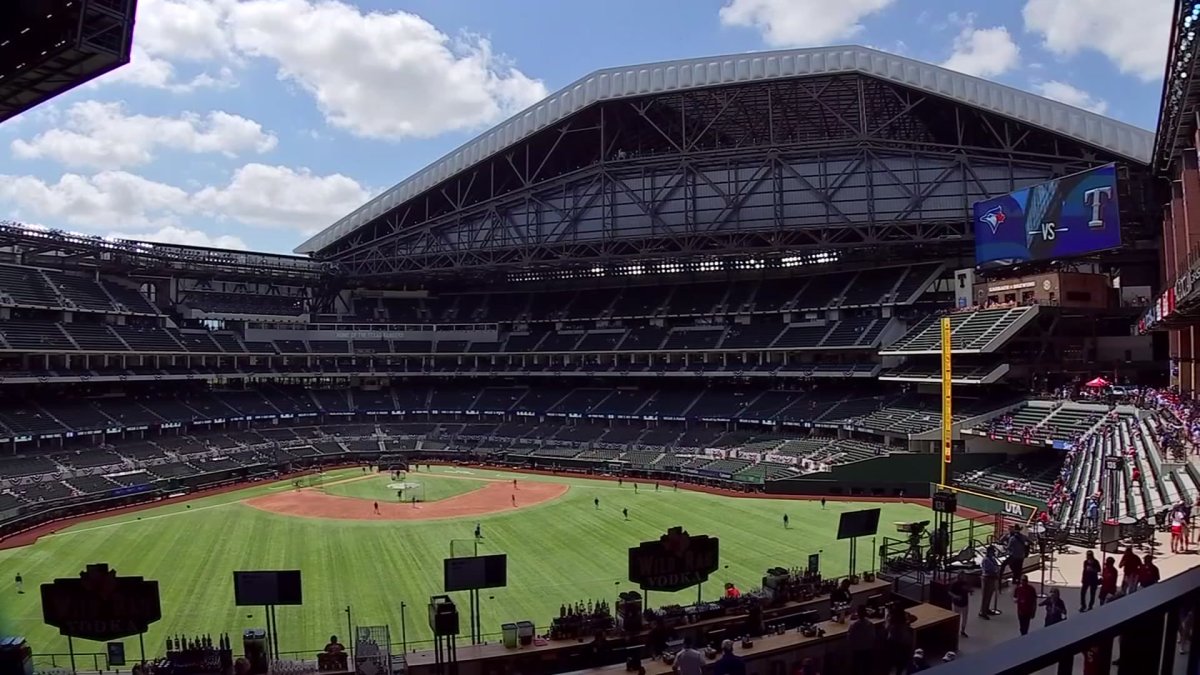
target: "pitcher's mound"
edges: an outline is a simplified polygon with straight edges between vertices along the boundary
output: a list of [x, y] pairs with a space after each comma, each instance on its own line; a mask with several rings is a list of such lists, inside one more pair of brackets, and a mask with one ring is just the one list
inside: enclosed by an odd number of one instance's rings
[[491, 482], [479, 489], [435, 502], [411, 504], [379, 501], [377, 513], [372, 502], [364, 499], [331, 495], [316, 489], [307, 488], [255, 497], [242, 502], [257, 509], [283, 515], [314, 518], [353, 520], [394, 520], [417, 521], [490, 515], [538, 504], [558, 498], [568, 491], [568, 485], [540, 482], [524, 482], [515, 490], [509, 481]]

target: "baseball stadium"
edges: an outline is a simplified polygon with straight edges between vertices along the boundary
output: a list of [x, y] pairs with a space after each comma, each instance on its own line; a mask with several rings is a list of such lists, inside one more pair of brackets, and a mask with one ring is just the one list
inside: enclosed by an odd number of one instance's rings
[[[1189, 200], [1199, 193], [1192, 25], [1200, 6], [1178, 1], [1158, 133], [989, 81], [862, 46], [823, 47], [617, 66], [584, 76], [401, 181], [284, 255], [107, 239], [3, 221], [0, 233], [0, 672], [279, 673], [448, 673], [667, 672], [683, 644], [739, 651], [749, 672], [875, 673], [890, 665], [849, 643], [848, 621], [908, 623], [919, 651], [948, 660], [937, 672], [1065, 673], [1119, 652], [1118, 673], [1196, 672], [1200, 655], [1174, 658], [1184, 619], [1200, 602], [1200, 579], [1185, 555], [1200, 478], [1192, 437], [1195, 411]], [[32, 42], [16, 57], [0, 56], [1, 121], [129, 60], [134, 2], [44, 0], [77, 36], [59, 50]], [[1087, 554], [1128, 549], [1163, 567], [1138, 593], [1023, 638], [1023, 650], [981, 635], [1006, 619], [1026, 577], [1074, 589]], [[44, 20], [19, 2], [0, 30]]]

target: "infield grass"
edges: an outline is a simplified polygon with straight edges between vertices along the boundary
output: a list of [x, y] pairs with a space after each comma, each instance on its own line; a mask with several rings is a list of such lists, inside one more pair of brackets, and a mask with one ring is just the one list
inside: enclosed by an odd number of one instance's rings
[[[485, 535], [479, 553], [505, 552], [509, 555], [508, 587], [481, 592], [484, 633], [498, 633], [501, 622], [529, 620], [544, 628], [564, 602], [603, 598], [612, 602], [620, 591], [634, 588], [626, 580], [627, 548], [660, 536], [672, 525], [721, 538], [722, 569], [704, 586], [705, 597], [715, 597], [726, 580], [754, 589], [769, 566], [804, 566], [808, 554], [820, 551], [823, 574], [835, 576], [847, 573], [848, 543], [834, 541], [840, 512], [881, 505], [881, 536], [892, 531], [892, 522], [930, 519], [931, 511], [918, 505], [830, 502], [824, 511], [818, 502], [731, 498], [643, 484], [636, 495], [630, 484], [520, 474], [520, 481], [551, 481], [571, 486], [561, 499], [481, 518], [420, 522], [304, 519], [267, 513], [239, 503], [248, 497], [293, 489], [290, 480], [79, 524], [20, 549], [0, 551], [0, 635], [24, 635], [38, 654], [67, 652], [66, 639], [42, 624], [38, 585], [59, 577], [75, 577], [87, 563], [107, 563], [122, 575], [138, 575], [160, 581], [164, 617], [146, 634], [148, 655], [161, 655], [166, 635], [228, 632], [237, 639], [244, 628], [264, 626], [262, 609], [233, 607], [233, 570], [302, 569], [304, 606], [277, 609], [282, 650], [315, 652], [331, 634], [346, 636], [348, 605], [355, 625], [390, 625], [393, 642], [401, 641], [400, 602], [407, 602], [407, 635], [410, 648], [429, 638], [425, 607], [430, 596], [441, 593], [442, 560], [449, 554], [451, 540], [470, 540], [477, 520]], [[514, 474], [482, 469], [435, 467], [432, 473], [411, 473], [407, 479], [468, 486], [481, 479], [513, 480]], [[650, 593], [650, 606], [695, 601], [695, 589], [674, 594]], [[870, 566], [872, 541], [859, 542], [860, 570]], [[361, 475], [359, 469], [325, 474], [325, 484]], [[103, 644], [76, 641], [76, 653], [103, 652]], [[24, 575], [26, 594], [17, 595], [12, 581], [17, 573]], [[466, 627], [466, 595], [455, 594], [462, 616]], [[125, 639], [129, 657], [137, 656], [137, 639]], [[790, 515], [790, 530], [781, 526], [784, 513]], [[629, 521], [620, 515], [628, 507]]]

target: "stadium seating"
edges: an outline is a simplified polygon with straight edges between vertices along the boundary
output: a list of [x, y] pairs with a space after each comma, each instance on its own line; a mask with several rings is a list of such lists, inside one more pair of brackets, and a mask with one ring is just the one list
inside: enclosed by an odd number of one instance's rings
[[128, 351], [129, 347], [103, 323], [85, 323], [77, 321], [61, 324], [62, 329], [66, 332], [70, 339], [80, 350], [89, 351]]
[[113, 301], [103, 287], [95, 280], [71, 274], [48, 270], [42, 271], [51, 286], [63, 299], [62, 305], [69, 309], [110, 313], [116, 311]]
[[254, 293], [237, 293], [191, 292], [184, 298], [184, 306], [193, 308], [208, 313], [246, 315], [286, 316], [290, 317], [299, 316], [305, 312], [305, 300], [302, 298]]
[[7, 265], [0, 265], [0, 306], [9, 305], [52, 308], [59, 308], [61, 304], [56, 293], [40, 270], [32, 268]]

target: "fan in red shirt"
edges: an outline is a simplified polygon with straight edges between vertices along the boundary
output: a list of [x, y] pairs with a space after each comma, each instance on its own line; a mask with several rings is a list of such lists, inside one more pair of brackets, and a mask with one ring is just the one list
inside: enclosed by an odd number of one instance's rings
[[1027, 635], [1031, 620], [1035, 617], [1038, 604], [1037, 592], [1029, 582], [1028, 576], [1022, 576], [1019, 583], [1014, 590], [1014, 599], [1016, 604], [1017, 616], [1021, 635]]
[[1116, 595], [1118, 583], [1118, 570], [1115, 564], [1115, 559], [1110, 556], [1105, 559], [1104, 565], [1101, 571], [1101, 579], [1099, 595], [1100, 604], [1103, 605], [1110, 598]]
[[1143, 588], [1156, 584], [1160, 579], [1160, 573], [1157, 567], [1154, 563], [1152, 554], [1147, 553], [1144, 557], [1143, 563], [1139, 569], [1138, 580], [1139, 578], [1139, 586]]

